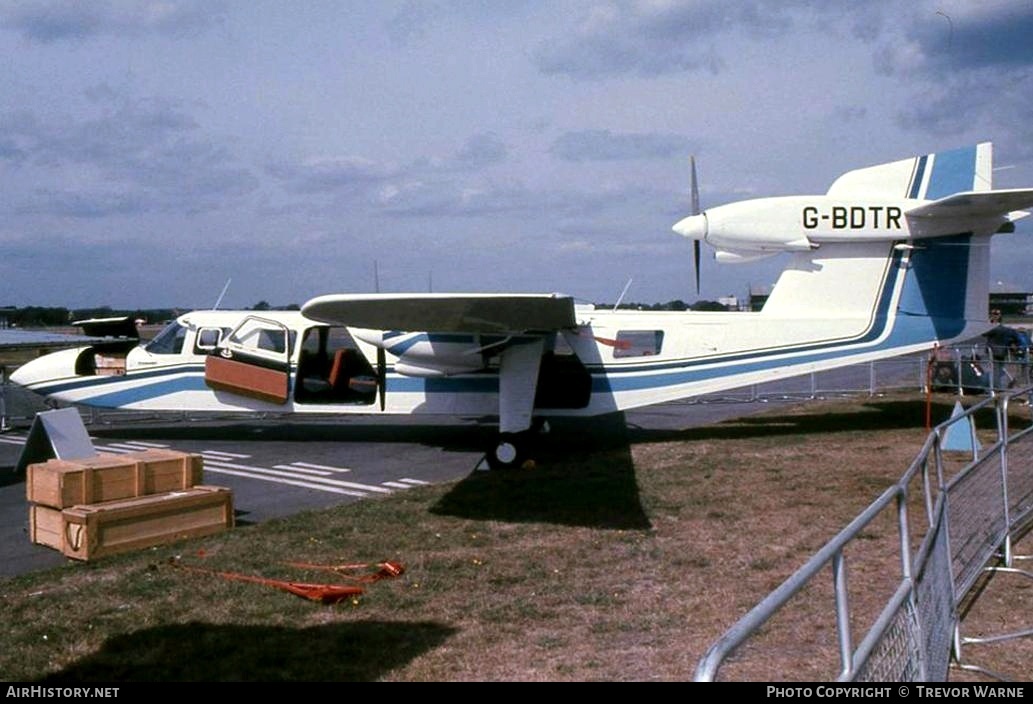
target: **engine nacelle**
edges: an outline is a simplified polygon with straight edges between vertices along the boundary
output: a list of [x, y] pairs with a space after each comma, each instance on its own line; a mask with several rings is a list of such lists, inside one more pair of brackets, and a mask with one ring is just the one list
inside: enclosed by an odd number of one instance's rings
[[946, 218], [940, 202], [905, 199], [846, 200], [828, 196], [791, 196], [748, 200], [711, 208], [700, 214], [684, 218], [673, 227], [674, 231], [690, 239], [702, 240], [724, 253], [718, 259], [731, 262], [745, 261], [770, 253], [814, 250], [823, 243], [909, 240], [970, 231], [994, 231], [1014, 217], [1006, 217], [996, 213], [969, 212]]
[[709, 209], [702, 214], [686, 218], [674, 226], [675, 231], [691, 239], [701, 239], [718, 249], [736, 253], [759, 252], [806, 251], [826, 242], [867, 240], [895, 240], [911, 238], [909, 222], [905, 215], [907, 206], [914, 207], [915, 202], [899, 201], [869, 202], [862, 204], [821, 196], [791, 196], [748, 200]]
[[393, 366], [396, 372], [406, 376], [424, 378], [437, 378], [466, 373], [479, 371], [484, 366], [472, 367], [435, 363], [434, 365], [420, 364], [414, 364], [401, 359]]
[[484, 343], [479, 335], [455, 333], [440, 334], [421, 332], [384, 332], [372, 330], [352, 330], [353, 337], [385, 350], [398, 359], [394, 366], [396, 372], [407, 376], [432, 378], [479, 371], [487, 366]]
[[675, 225], [675, 231], [693, 239], [702, 239], [717, 249], [740, 253], [757, 252], [806, 251], [814, 248], [812, 241], [808, 238], [802, 225], [799, 206], [794, 207], [793, 198], [765, 198], [734, 203], [709, 209], [700, 215], [691, 217]]

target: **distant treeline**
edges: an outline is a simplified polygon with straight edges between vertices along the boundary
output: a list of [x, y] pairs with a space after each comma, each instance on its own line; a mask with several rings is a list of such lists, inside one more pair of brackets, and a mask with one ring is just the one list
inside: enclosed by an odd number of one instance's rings
[[[0, 327], [33, 327], [66, 326], [76, 321], [94, 318], [129, 317], [135, 320], [140, 319], [149, 324], [159, 324], [169, 321], [194, 309], [189, 308], [147, 309], [116, 309], [109, 306], [75, 309], [70, 309], [63, 307], [48, 307], [29, 306], [25, 307], [0, 307]], [[258, 311], [277, 310], [299, 310], [300, 306], [293, 304], [282, 306], [273, 306], [265, 301], [260, 301], [249, 309]]]
[[[149, 309], [117, 309], [107, 306], [91, 308], [73, 309], [62, 307], [48, 307], [28, 306], [26, 307], [0, 307], [0, 326], [17, 327], [27, 327], [67, 326], [75, 321], [95, 318], [121, 317], [126, 316], [153, 324], [169, 321], [191, 310], [187, 308]], [[689, 304], [679, 299], [661, 303], [646, 304], [640, 303], [621, 303], [619, 308], [630, 310], [672, 311], [723, 311], [728, 309], [723, 305], [714, 301], [699, 301]], [[265, 301], [260, 301], [249, 309], [258, 311], [269, 310], [299, 310], [300, 306], [296, 304], [273, 306]], [[601, 303], [595, 306], [600, 309], [612, 308], [613, 304]]]
[[[677, 299], [663, 303], [644, 304], [640, 303], [621, 303], [618, 307], [619, 309], [634, 310], [663, 311], [684, 311], [688, 310], [699, 311], [728, 311], [727, 307], [719, 302], [702, 300], [689, 304], [682, 300]], [[596, 308], [603, 309], [612, 308], [613, 304], [599, 303]]]
[[187, 311], [175, 309], [115, 309], [106, 306], [93, 308], [73, 309], [62, 307], [45, 307], [29, 306], [21, 307], [0, 308], [0, 322], [5, 320], [8, 327], [31, 327], [66, 326], [75, 321], [86, 319], [129, 316], [135, 319], [142, 319], [149, 323], [158, 323], [172, 319]]

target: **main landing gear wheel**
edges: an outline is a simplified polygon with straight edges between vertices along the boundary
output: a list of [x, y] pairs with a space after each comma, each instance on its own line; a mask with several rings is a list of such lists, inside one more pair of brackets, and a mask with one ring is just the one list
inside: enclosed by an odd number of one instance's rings
[[526, 433], [502, 433], [493, 447], [486, 455], [489, 467], [494, 470], [518, 468], [528, 459], [528, 438]]

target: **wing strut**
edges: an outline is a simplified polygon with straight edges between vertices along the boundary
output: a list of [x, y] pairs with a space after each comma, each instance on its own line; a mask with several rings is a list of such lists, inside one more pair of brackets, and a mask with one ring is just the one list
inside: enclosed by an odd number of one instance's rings
[[498, 443], [488, 455], [489, 464], [494, 468], [520, 467], [525, 458], [527, 447], [527, 431], [531, 428], [533, 409], [541, 360], [544, 348], [544, 338], [536, 338], [507, 347], [500, 356], [499, 384], [499, 422], [500, 434]]
[[499, 385], [499, 413], [501, 433], [517, 433], [525, 431], [531, 427], [532, 415], [538, 375], [543, 349], [543, 338], [536, 338], [528, 342], [512, 345], [502, 352], [500, 360]]

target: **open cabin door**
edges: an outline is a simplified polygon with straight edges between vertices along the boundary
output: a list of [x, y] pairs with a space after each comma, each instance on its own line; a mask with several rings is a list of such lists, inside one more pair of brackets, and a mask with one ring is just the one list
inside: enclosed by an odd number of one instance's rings
[[249, 316], [223, 340], [215, 348], [205, 359], [205, 382], [210, 388], [281, 405], [289, 400], [291, 336], [289, 330], [281, 323], [256, 316]]

